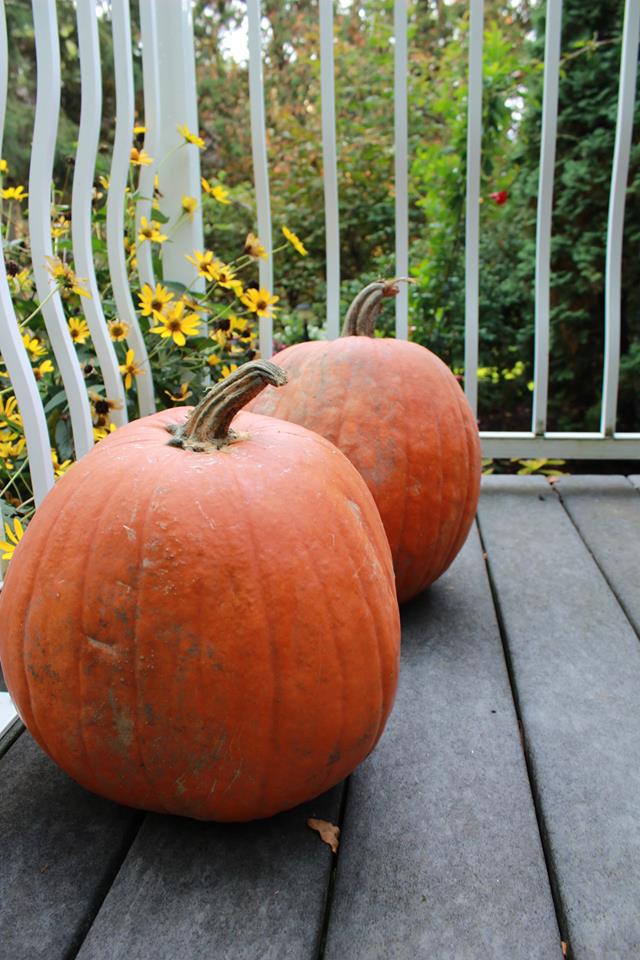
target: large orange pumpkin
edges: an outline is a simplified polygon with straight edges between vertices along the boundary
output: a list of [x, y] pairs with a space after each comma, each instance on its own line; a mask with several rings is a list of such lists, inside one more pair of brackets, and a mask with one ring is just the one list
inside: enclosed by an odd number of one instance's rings
[[356, 298], [348, 311], [342, 337], [333, 341], [304, 342], [288, 348], [277, 354], [278, 364], [288, 372], [289, 385], [286, 391], [266, 390], [248, 409], [306, 426], [327, 438], [342, 450], [363, 476], [378, 506], [391, 546], [399, 601], [404, 602], [428, 586], [446, 570], [464, 543], [475, 513], [479, 493], [481, 456], [477, 426], [465, 396], [453, 374], [435, 354], [415, 343], [372, 336], [384, 298], [398, 294], [397, 281], [370, 283]]
[[81, 785], [116, 801], [136, 807], [205, 819], [244, 820], [270, 815], [315, 796], [341, 780], [371, 751], [381, 734], [395, 695], [399, 657], [399, 620], [390, 553], [378, 512], [364, 483], [347, 459], [325, 439], [297, 426], [242, 411], [230, 422], [242, 404], [268, 382], [279, 385], [287, 378], [272, 363], [256, 361], [216, 386], [185, 422], [186, 408], [161, 412], [121, 428], [75, 465], [41, 504], [13, 558], [0, 599], [0, 656], [7, 685], [23, 720], [43, 749]]

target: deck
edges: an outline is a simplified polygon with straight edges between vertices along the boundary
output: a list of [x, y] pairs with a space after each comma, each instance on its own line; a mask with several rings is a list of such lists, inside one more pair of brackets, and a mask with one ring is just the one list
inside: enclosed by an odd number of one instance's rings
[[[0, 953], [2, 960], [312, 960], [561, 960], [563, 952], [577, 960], [631, 960], [640, 956], [640, 477], [569, 477], [551, 488], [543, 478], [491, 477], [485, 479], [478, 523], [455, 565], [434, 587], [403, 610], [403, 665], [395, 710], [378, 748], [346, 783], [301, 808], [263, 822], [228, 827], [136, 812], [89, 795], [65, 777], [15, 725], [0, 747]], [[305, 824], [310, 815], [341, 824], [343, 837], [336, 857]]]

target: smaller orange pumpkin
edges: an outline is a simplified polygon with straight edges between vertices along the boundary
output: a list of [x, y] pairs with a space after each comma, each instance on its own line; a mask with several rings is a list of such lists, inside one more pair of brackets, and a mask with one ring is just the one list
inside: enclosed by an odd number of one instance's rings
[[309, 799], [340, 781], [370, 752], [380, 736], [393, 701], [399, 662], [399, 621], [390, 552], [376, 507], [362, 479], [344, 456], [324, 439], [296, 425], [239, 411], [265, 384], [282, 385], [287, 376], [272, 363], [255, 361], [215, 386], [195, 410], [174, 408], [134, 422], [112, 434], [66, 473], [40, 506], [12, 560], [0, 599], [0, 657], [6, 682], [24, 722], [45, 751], [82, 786], [123, 804], [204, 819], [245, 820], [269, 815]]
[[342, 337], [332, 341], [302, 342], [277, 354], [278, 364], [287, 371], [290, 383], [286, 391], [267, 390], [248, 407], [253, 411], [298, 423], [323, 435], [342, 450], [365, 479], [378, 507], [391, 545], [399, 602], [407, 601], [439, 577], [449, 567], [466, 538], [476, 510], [480, 484], [481, 456], [477, 425], [467, 400], [453, 374], [436, 355], [416, 343], [374, 336], [375, 323], [385, 298], [398, 294], [397, 280], [371, 283], [356, 297], [347, 314]]

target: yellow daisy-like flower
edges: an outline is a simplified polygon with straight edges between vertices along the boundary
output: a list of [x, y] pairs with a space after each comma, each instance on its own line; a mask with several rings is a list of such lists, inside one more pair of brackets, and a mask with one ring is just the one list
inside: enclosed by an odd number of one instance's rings
[[279, 300], [279, 296], [272, 296], [266, 288], [261, 288], [260, 290], [250, 289], [245, 292], [241, 298], [243, 303], [248, 307], [251, 312], [255, 312], [260, 317], [268, 317], [272, 316], [274, 311], [280, 309], [273, 305]]
[[23, 293], [26, 295], [30, 295], [33, 287], [33, 279], [29, 273], [28, 267], [23, 269], [14, 274], [9, 274], [8, 278], [10, 286], [14, 294]]
[[90, 390], [89, 395], [94, 418], [94, 426], [103, 427], [109, 425], [111, 412], [122, 408], [120, 401], [108, 399]]
[[230, 204], [231, 202], [229, 198], [229, 191], [221, 185], [212, 186], [206, 178], [202, 177], [201, 180], [201, 185], [203, 190], [214, 199], [220, 203], [225, 204]]
[[132, 146], [130, 156], [130, 163], [135, 166], [143, 166], [150, 165], [154, 160], [142, 149], [139, 150]]
[[4, 461], [4, 467], [8, 470], [14, 469], [14, 459], [23, 457], [26, 452], [26, 440], [23, 436], [12, 442], [8, 442], [0, 441], [0, 459]]
[[60, 217], [55, 220], [52, 226], [51, 231], [52, 236], [57, 239], [67, 234], [70, 228], [70, 222], [61, 214]]
[[2, 198], [6, 200], [14, 200], [20, 202], [24, 200], [28, 197], [28, 193], [24, 192], [24, 187], [20, 185], [20, 186], [2, 189]]
[[11, 395], [4, 400], [0, 395], [0, 428], [4, 428], [0, 436], [3, 440], [9, 440], [14, 438], [18, 435], [12, 429], [13, 425], [20, 427], [22, 426], [22, 419], [17, 406], [17, 400], [15, 396]]
[[225, 264], [220, 261], [215, 261], [212, 265], [211, 272], [218, 285], [226, 289], [233, 289], [234, 285], [238, 282], [235, 278], [235, 272], [230, 266]]
[[2, 559], [7, 561], [11, 559], [17, 546], [24, 534], [24, 528], [20, 520], [16, 517], [13, 521], [13, 529], [9, 522], [5, 523], [5, 529], [7, 540], [0, 542], [0, 549], [3, 549]]
[[163, 235], [160, 231], [160, 224], [156, 221], [152, 220], [149, 224], [146, 217], [141, 217], [140, 222], [140, 231], [138, 237], [138, 241], [141, 243], [147, 241], [163, 243], [168, 239], [168, 235]]
[[165, 394], [173, 401], [177, 403], [183, 403], [186, 399], [192, 395], [192, 391], [189, 388], [189, 384], [186, 382], [181, 384], [177, 395], [173, 395], [170, 391], [164, 391]]
[[60, 463], [57, 451], [52, 448], [51, 453], [52, 464], [54, 469], [54, 475], [55, 479], [59, 479], [69, 468], [74, 463], [70, 458]]
[[173, 299], [173, 293], [161, 284], [157, 283], [154, 291], [149, 284], [145, 283], [142, 290], [138, 295], [140, 303], [139, 308], [142, 316], [146, 317], [151, 316], [158, 320], [162, 318], [165, 308]]
[[115, 319], [108, 322], [108, 327], [111, 339], [115, 342], [125, 341], [129, 329], [129, 325], [119, 319]]
[[77, 344], [84, 344], [91, 334], [86, 320], [77, 317], [73, 317], [68, 320], [68, 327], [72, 340]]
[[200, 149], [204, 149], [205, 144], [203, 138], [191, 132], [186, 124], [182, 125], [178, 125], [177, 128], [178, 133], [184, 138], [185, 142], [195, 145]]
[[251, 336], [251, 331], [249, 327], [249, 322], [247, 318], [239, 318], [234, 315], [230, 315], [230, 331], [231, 335], [237, 335], [242, 339], [244, 339]]
[[221, 261], [217, 261], [211, 251], [206, 251], [202, 254], [199, 250], [194, 250], [194, 256], [185, 255], [185, 258], [195, 266], [199, 275], [207, 279], [212, 280], [216, 279], [215, 274], [215, 267]]
[[182, 198], [182, 209], [191, 219], [194, 213], [197, 208], [198, 202], [196, 198], [190, 196], [184, 195]]
[[46, 355], [48, 351], [42, 342], [37, 338], [32, 338], [28, 333], [22, 335], [23, 342], [25, 347], [31, 356], [31, 357], [35, 359]]
[[8, 174], [9, 170], [8, 162], [4, 159], [0, 158], [0, 175]]
[[303, 256], [306, 256], [308, 252], [301, 241], [296, 234], [291, 231], [285, 226], [282, 226], [282, 232], [285, 237], [299, 254]]
[[218, 329], [210, 333], [210, 338], [221, 347], [225, 349], [227, 342], [229, 336], [229, 332], [221, 329]]
[[144, 125], [135, 125], [133, 128], [133, 132], [134, 136], [141, 135], [146, 133], [146, 126]]
[[216, 354], [212, 352], [207, 359], [207, 361], [210, 367], [213, 367], [218, 365], [222, 362], [220, 357]]
[[103, 189], [107, 190], [109, 189], [110, 181], [109, 177], [101, 175], [98, 179], [103, 188]]
[[54, 367], [50, 359], [46, 359], [38, 366], [33, 368], [33, 371], [36, 381], [40, 382], [44, 376], [46, 374], [54, 372]]
[[[144, 370], [140, 367], [138, 365], [135, 358], [135, 352], [133, 349], [129, 349], [126, 354], [125, 360], [124, 364], [119, 365], [119, 371], [124, 377], [124, 381], [125, 389], [130, 389], [133, 381], [133, 377], [143, 374]], [[96, 438], [101, 440], [101, 437]]]
[[231, 363], [230, 365], [224, 364], [221, 370], [221, 374], [223, 379], [229, 377], [234, 371], [238, 369], [237, 364]]
[[47, 270], [52, 277], [57, 283], [61, 291], [68, 293], [72, 292], [76, 294], [90, 299], [91, 295], [84, 285], [87, 281], [77, 277], [73, 270], [67, 264], [63, 262], [57, 257], [46, 257], [48, 265]]
[[257, 236], [251, 232], [247, 236], [245, 243], [244, 250], [245, 254], [255, 259], [261, 258], [266, 260], [268, 258], [268, 254], [265, 248]]
[[187, 336], [193, 336], [199, 334], [201, 321], [197, 314], [190, 314], [183, 316], [185, 306], [184, 302], [180, 301], [174, 304], [169, 314], [160, 316], [158, 325], [150, 329], [150, 333], [155, 333], [164, 339], [172, 338], [176, 345], [181, 347], [185, 345]]

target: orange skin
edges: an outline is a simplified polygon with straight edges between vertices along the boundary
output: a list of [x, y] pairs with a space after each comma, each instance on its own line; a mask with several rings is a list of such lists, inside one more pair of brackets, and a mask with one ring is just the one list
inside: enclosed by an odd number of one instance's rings
[[277, 365], [286, 370], [289, 378], [286, 390], [265, 389], [246, 409], [295, 422], [317, 432], [339, 447], [362, 475], [375, 499], [391, 546], [399, 603], [410, 599], [436, 580], [449, 566], [464, 543], [476, 511], [480, 485], [481, 455], [477, 426], [463, 392], [447, 366], [423, 346], [406, 341], [362, 336], [347, 336], [331, 341], [304, 342], [277, 353]]
[[41, 504], [12, 560], [0, 601], [0, 656], [7, 685], [23, 721], [44, 750], [81, 785], [115, 801], [150, 810], [224, 821], [266, 817], [320, 794], [344, 778], [372, 750], [382, 732], [394, 698], [398, 674], [400, 629], [390, 552], [375, 505], [361, 478], [337, 449], [303, 428], [243, 412], [234, 419], [234, 429], [247, 435], [223, 449], [202, 454], [169, 446], [165, 424], [183, 422], [188, 408], [160, 412], [118, 430], [72, 467]]

